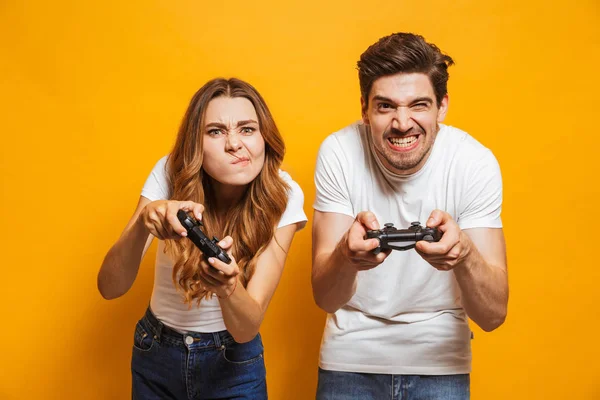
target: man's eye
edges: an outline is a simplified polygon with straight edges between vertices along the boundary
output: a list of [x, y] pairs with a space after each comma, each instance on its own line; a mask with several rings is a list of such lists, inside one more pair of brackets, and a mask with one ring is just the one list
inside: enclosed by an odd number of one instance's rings
[[391, 109], [393, 108], [391, 104], [385, 103], [379, 103], [377, 106], [378, 109], [383, 110]]
[[413, 105], [412, 108], [419, 111], [428, 109], [428, 104], [426, 103], [417, 103]]

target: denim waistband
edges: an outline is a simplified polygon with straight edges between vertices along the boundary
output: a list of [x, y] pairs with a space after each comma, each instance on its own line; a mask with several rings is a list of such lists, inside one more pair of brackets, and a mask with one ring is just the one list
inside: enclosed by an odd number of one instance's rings
[[183, 345], [188, 347], [201, 348], [219, 348], [223, 345], [231, 343], [235, 341], [231, 335], [227, 330], [209, 333], [195, 332], [188, 332], [182, 333], [166, 325], [158, 319], [148, 307], [143, 318], [152, 332], [155, 340], [159, 342], [164, 341], [169, 342], [175, 345]]

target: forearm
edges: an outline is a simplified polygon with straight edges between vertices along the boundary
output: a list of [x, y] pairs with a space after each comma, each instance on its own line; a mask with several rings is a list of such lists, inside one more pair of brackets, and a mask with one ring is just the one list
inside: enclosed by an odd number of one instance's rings
[[506, 319], [508, 298], [508, 281], [505, 269], [487, 263], [475, 246], [471, 245], [468, 255], [454, 269], [455, 276], [461, 290], [462, 303], [467, 315], [485, 331], [492, 331], [501, 325]]
[[333, 313], [346, 304], [352, 297], [356, 291], [357, 269], [348, 263], [346, 258], [342, 255], [340, 244], [332, 253], [319, 255], [315, 257], [312, 278], [313, 295], [316, 303], [320, 308], [329, 313]]
[[121, 296], [127, 292], [132, 285], [137, 275], [146, 242], [148, 239], [149, 233], [139, 218], [131, 227], [126, 230], [108, 252], [103, 262], [97, 278], [97, 282], [98, 288], [102, 296], [107, 299], [113, 299]]
[[238, 343], [242, 343], [250, 341], [256, 336], [259, 331], [265, 312], [257, 301], [252, 298], [239, 281], [235, 289], [227, 299], [219, 299], [225, 325], [227, 329]]

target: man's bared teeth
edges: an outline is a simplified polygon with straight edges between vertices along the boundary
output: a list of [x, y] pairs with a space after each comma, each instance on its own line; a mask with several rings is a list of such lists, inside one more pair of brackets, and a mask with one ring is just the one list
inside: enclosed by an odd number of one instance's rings
[[395, 138], [391, 138], [389, 139], [392, 144], [396, 146], [403, 147], [408, 147], [412, 145], [417, 141], [417, 137], [415, 136], [408, 136], [410, 137]]

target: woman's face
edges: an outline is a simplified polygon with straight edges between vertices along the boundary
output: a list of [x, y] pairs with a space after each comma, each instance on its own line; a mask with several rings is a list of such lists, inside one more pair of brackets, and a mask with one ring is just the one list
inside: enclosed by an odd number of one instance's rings
[[203, 131], [203, 168], [210, 177], [224, 185], [231, 186], [245, 186], [257, 177], [263, 167], [265, 159], [265, 142], [260, 130], [256, 111], [252, 103], [247, 98], [222, 96], [212, 99], [209, 103], [206, 110]]

